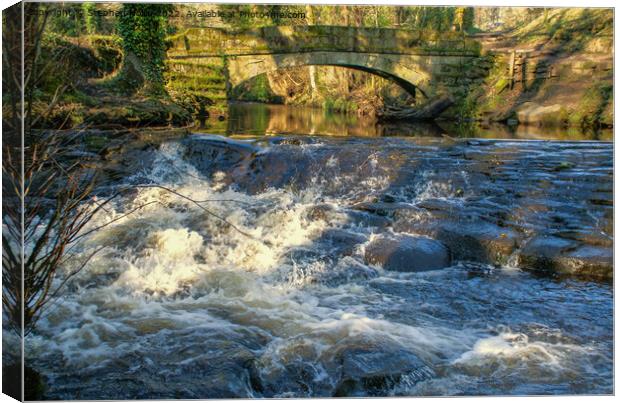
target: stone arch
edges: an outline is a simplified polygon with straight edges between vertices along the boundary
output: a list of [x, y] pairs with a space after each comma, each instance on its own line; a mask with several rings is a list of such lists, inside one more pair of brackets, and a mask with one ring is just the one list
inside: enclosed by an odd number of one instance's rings
[[228, 56], [227, 60], [228, 78], [231, 86], [235, 86], [258, 75], [285, 68], [316, 65], [339, 66], [363, 71], [392, 80], [412, 95], [418, 90], [427, 98], [430, 88], [430, 63], [427, 57], [410, 55], [403, 55], [368, 53], [341, 52], [315, 51], [313, 52], [272, 54]]

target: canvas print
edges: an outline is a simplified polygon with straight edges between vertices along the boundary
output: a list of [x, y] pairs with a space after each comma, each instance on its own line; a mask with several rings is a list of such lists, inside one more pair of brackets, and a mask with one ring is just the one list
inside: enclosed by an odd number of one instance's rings
[[613, 395], [613, 178], [613, 8], [284, 4], [148, 3], [128, 2], [20, 2], [2, 11], [2, 392], [18, 400], [89, 400], [531, 395]]

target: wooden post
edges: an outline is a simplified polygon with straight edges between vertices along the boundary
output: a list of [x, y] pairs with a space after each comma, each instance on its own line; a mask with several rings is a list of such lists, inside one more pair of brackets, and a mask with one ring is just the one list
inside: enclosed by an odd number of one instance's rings
[[514, 77], [515, 65], [516, 51], [512, 50], [510, 58], [509, 67], [509, 71], [510, 89], [513, 89], [514, 85]]
[[527, 67], [527, 63], [528, 61], [526, 52], [522, 52], [521, 55], [522, 62], [521, 67], [521, 82], [524, 90], [527, 90], [527, 72], [528, 74]]

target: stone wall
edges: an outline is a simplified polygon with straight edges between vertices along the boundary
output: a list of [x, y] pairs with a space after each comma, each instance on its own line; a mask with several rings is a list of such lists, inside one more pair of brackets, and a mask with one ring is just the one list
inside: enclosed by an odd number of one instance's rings
[[191, 28], [170, 38], [171, 47], [168, 53], [170, 57], [233, 55], [246, 54], [287, 53], [313, 51], [322, 51], [376, 53], [388, 53], [418, 55], [477, 55], [480, 51], [480, 44], [458, 32], [450, 32], [439, 35], [435, 32], [388, 29], [382, 28], [362, 28], [335, 26], [273, 26], [244, 30], [235, 30], [216, 28]]

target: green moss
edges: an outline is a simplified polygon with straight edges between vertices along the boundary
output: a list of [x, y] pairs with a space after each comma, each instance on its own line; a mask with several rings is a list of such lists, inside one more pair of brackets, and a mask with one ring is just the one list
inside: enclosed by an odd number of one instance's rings
[[81, 104], [85, 106], [91, 107], [96, 106], [100, 103], [97, 99], [90, 96], [86, 94], [81, 91], [76, 89], [76, 90], [69, 92], [64, 94], [62, 101], [66, 103], [76, 103]]
[[498, 93], [502, 91], [509, 85], [510, 81], [508, 78], [502, 77], [498, 79], [493, 86], [495, 91]]
[[613, 85], [608, 83], [602, 83], [589, 88], [581, 98], [576, 110], [572, 111], [569, 118], [570, 125], [580, 126], [583, 128], [594, 128], [599, 126], [606, 121], [604, 114], [612, 100]]
[[569, 124], [569, 120], [571, 115], [569, 111], [565, 108], [561, 108], [559, 113], [550, 113], [543, 115], [540, 120], [540, 124], [545, 127], [563, 127]]
[[359, 109], [359, 105], [354, 101], [341, 97], [335, 97], [327, 96], [324, 100], [322, 106], [326, 111], [333, 112], [341, 112], [350, 113], [355, 112]]
[[275, 103], [282, 103], [282, 99], [274, 93], [269, 84], [269, 81], [266, 74], [261, 74], [239, 85], [232, 90], [231, 97], [233, 99], [250, 102]]

